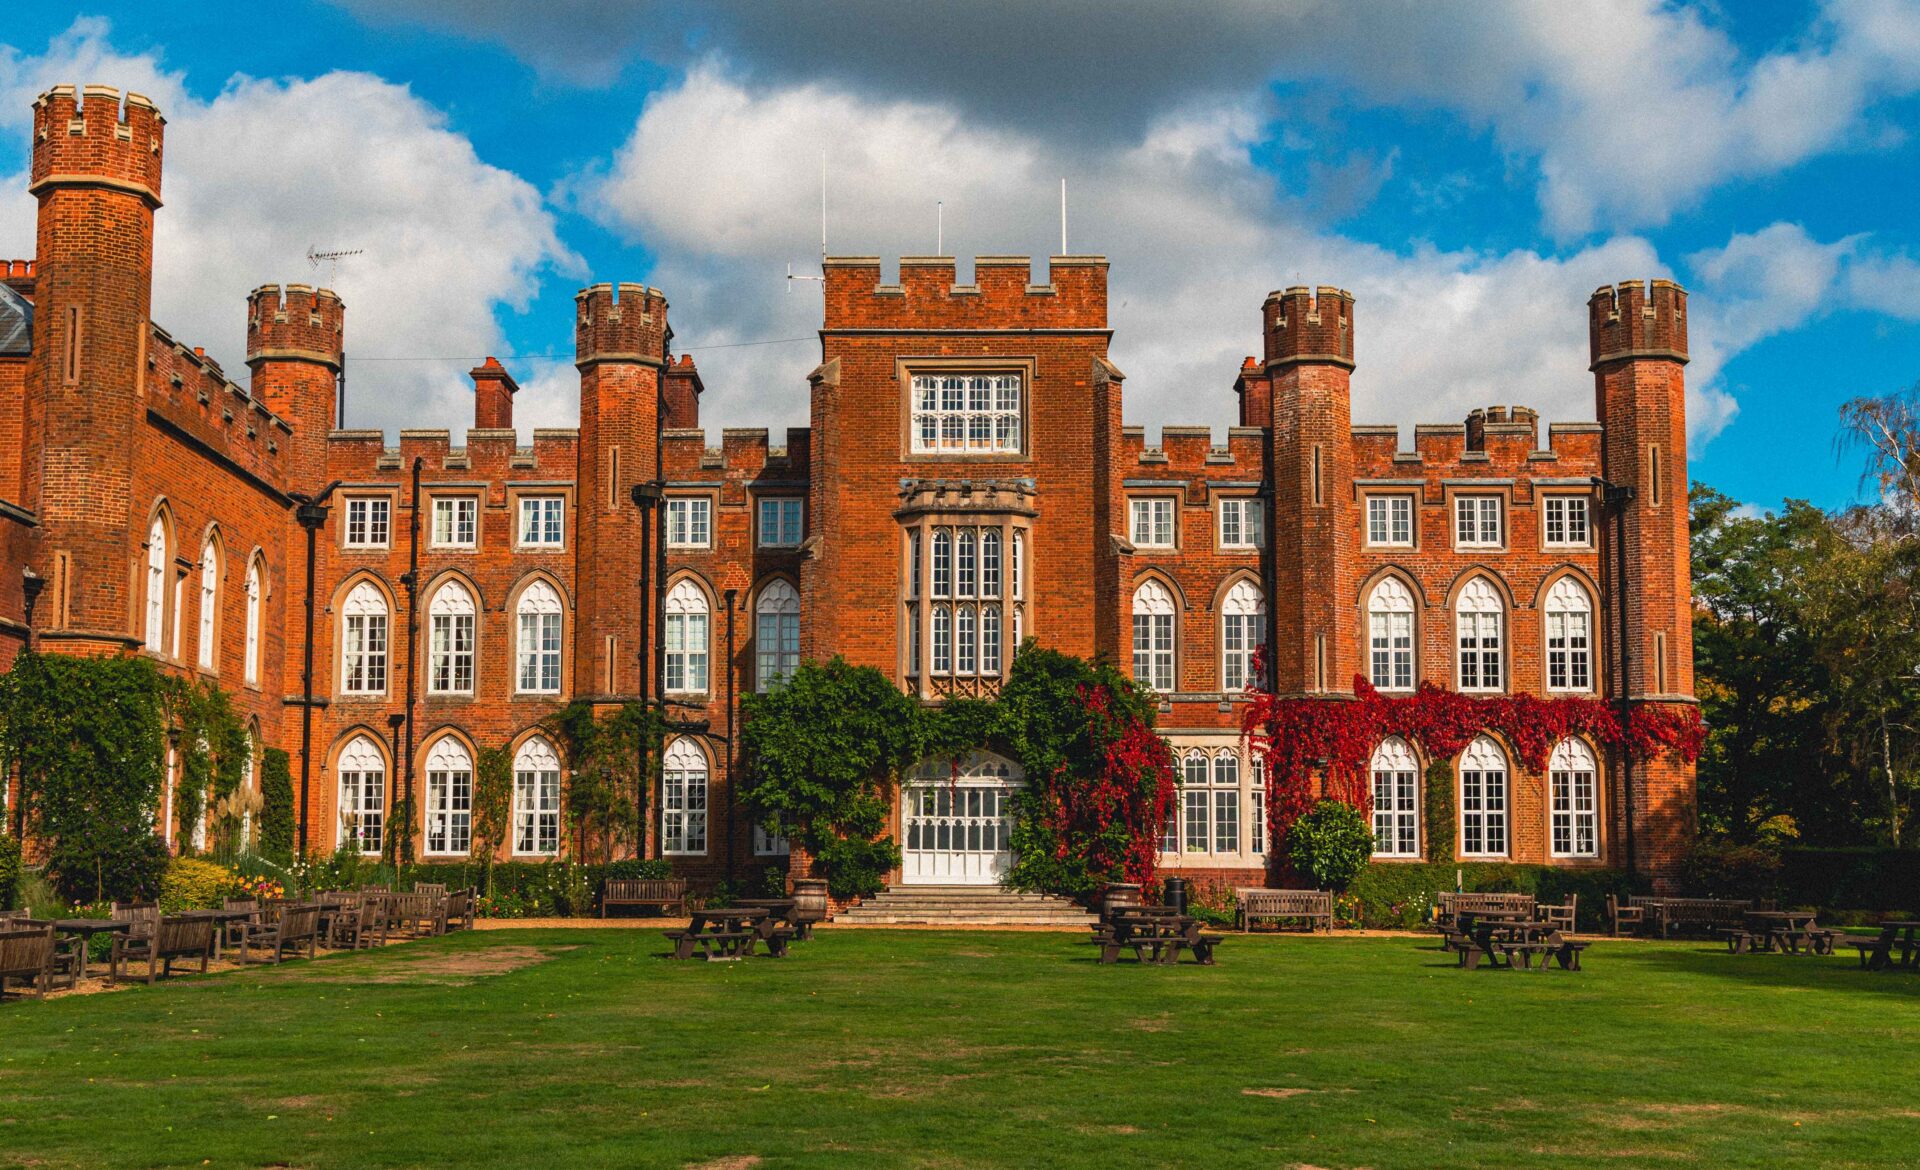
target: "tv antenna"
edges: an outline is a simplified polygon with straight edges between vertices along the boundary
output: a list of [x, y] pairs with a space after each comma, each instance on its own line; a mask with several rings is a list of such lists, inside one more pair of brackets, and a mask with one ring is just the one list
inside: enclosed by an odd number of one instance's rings
[[328, 265], [328, 285], [332, 285], [337, 275], [337, 264], [340, 259], [362, 255], [365, 249], [318, 250], [316, 246], [309, 246], [306, 256], [311, 267], [318, 269], [323, 262]]
[[827, 254], [827, 165], [826, 152], [822, 150], [821, 159], [820, 184], [820, 256], [822, 272], [820, 276], [798, 275], [793, 272], [791, 261], [787, 267], [787, 288], [790, 294], [794, 281], [819, 281], [824, 285], [824, 271]]

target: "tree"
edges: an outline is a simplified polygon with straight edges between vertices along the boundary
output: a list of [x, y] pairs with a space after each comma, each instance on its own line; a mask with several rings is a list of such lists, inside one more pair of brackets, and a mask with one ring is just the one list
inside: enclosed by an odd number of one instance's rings
[[493, 867], [500, 849], [510, 831], [513, 782], [513, 754], [503, 746], [482, 751], [477, 762], [472, 797], [472, 853], [481, 863], [484, 875], [484, 893], [493, 894]]
[[[601, 862], [611, 862], [620, 844], [638, 844], [642, 835], [637, 811], [640, 786], [656, 778], [666, 726], [658, 714], [636, 702], [603, 709], [578, 700], [546, 720], [546, 729], [562, 744], [568, 765], [564, 803], [574, 840], [574, 855], [588, 861], [597, 853]], [[640, 754], [645, 745], [650, 774], [640, 776]]]

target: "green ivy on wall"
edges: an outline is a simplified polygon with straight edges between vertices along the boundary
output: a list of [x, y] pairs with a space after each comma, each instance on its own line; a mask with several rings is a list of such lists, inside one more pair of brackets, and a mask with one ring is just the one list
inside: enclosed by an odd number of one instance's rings
[[1448, 757], [1435, 757], [1425, 770], [1426, 858], [1431, 863], [1450, 863], [1456, 860], [1455, 776], [1451, 761]]
[[263, 752], [261, 771], [261, 794], [263, 805], [261, 814], [259, 849], [270, 860], [283, 864], [291, 860], [293, 848], [296, 822], [289, 753], [279, 748], [268, 748]]

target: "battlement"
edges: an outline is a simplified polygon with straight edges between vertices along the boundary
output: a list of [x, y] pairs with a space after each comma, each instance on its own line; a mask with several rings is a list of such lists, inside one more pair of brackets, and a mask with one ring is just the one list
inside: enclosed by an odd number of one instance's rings
[[1263, 306], [1266, 366], [1272, 367], [1306, 363], [1339, 365], [1348, 369], [1354, 368], [1353, 297], [1349, 291], [1324, 285], [1312, 290], [1304, 285], [1270, 293]]
[[974, 284], [958, 285], [953, 257], [902, 257], [899, 285], [882, 285], [879, 257], [830, 257], [825, 260], [825, 332], [876, 329], [916, 331], [1036, 329], [1104, 330], [1107, 326], [1107, 260], [1099, 256], [1051, 256], [1047, 284], [1030, 284], [1031, 258], [1024, 256], [982, 256], [975, 259]]
[[36, 265], [34, 260], [0, 260], [0, 279], [11, 281], [19, 280], [32, 281], [35, 276]]
[[1557, 477], [1599, 473], [1602, 429], [1598, 422], [1551, 423], [1544, 447], [1540, 444], [1537, 412], [1528, 407], [1497, 407], [1474, 411], [1465, 424], [1421, 424], [1415, 426], [1412, 450], [1400, 449], [1400, 429], [1394, 425], [1354, 425], [1351, 430], [1355, 475], [1361, 479], [1416, 475], [1438, 480], [1453, 478], [1510, 478], [1517, 481], [1547, 473]]
[[1635, 358], [1669, 359], [1684, 363], [1688, 360], [1686, 290], [1671, 280], [1635, 280], [1598, 288], [1589, 300], [1591, 358], [1594, 368], [1607, 362]]
[[1122, 428], [1122, 459], [1129, 466], [1151, 468], [1154, 474], [1199, 477], [1230, 471], [1233, 479], [1258, 478], [1263, 470], [1265, 456], [1264, 429], [1257, 427], [1236, 426], [1229, 428], [1226, 445], [1215, 445], [1211, 426], [1163, 426], [1159, 445], [1148, 445], [1144, 427], [1130, 426]]
[[188, 436], [191, 441], [272, 482], [279, 482], [285, 473], [285, 440], [293, 434], [290, 424], [226, 376], [220, 365], [200, 348], [183, 346], [158, 324], [151, 323], [143, 379], [147, 409], [173, 431]]
[[706, 431], [696, 428], [663, 429], [663, 474], [669, 479], [712, 478], [716, 479], [755, 478], [770, 471], [784, 478], [804, 480], [808, 473], [810, 449], [810, 428], [787, 428], [785, 447], [772, 446], [767, 428], [727, 428], [722, 431], [720, 446], [708, 446]]
[[576, 293], [576, 364], [582, 366], [601, 361], [630, 362], [662, 366], [670, 333], [667, 317], [668, 302], [663, 292], [643, 285], [598, 283]]
[[164, 119], [148, 97], [129, 91], [122, 105], [122, 91], [109, 86], [86, 85], [80, 100], [73, 85], [57, 85], [42, 93], [34, 103], [29, 193], [60, 186], [108, 186], [141, 196], [152, 208], [160, 205]]
[[291, 282], [285, 286], [270, 284], [258, 287], [248, 297], [247, 362], [252, 367], [263, 361], [300, 361], [323, 365], [336, 372], [341, 368], [344, 336], [344, 303], [334, 291]]
[[519, 482], [568, 483], [577, 477], [578, 430], [571, 428], [536, 428], [531, 446], [519, 446], [517, 433], [513, 429], [476, 427], [465, 431], [464, 445], [455, 444], [453, 432], [436, 428], [403, 429], [397, 445], [388, 445], [381, 430], [337, 429], [327, 434], [326, 467], [329, 477], [358, 482], [385, 480], [398, 484], [406, 478], [416, 457], [423, 461], [423, 472], [456, 471], [469, 478], [505, 483]]
[[1532, 408], [1521, 406], [1495, 406], [1473, 410], [1465, 422], [1467, 450], [1484, 450], [1488, 435], [1517, 437], [1530, 444], [1538, 437], [1538, 412]]

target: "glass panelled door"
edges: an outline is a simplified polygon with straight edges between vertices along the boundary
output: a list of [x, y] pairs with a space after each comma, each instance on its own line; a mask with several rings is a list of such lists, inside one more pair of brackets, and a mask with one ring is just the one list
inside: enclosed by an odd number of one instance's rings
[[955, 765], [949, 760], [928, 761], [916, 768], [902, 792], [903, 881], [908, 884], [997, 884], [1011, 866], [1012, 793], [1021, 786], [1017, 767], [1004, 759], [976, 751]]

